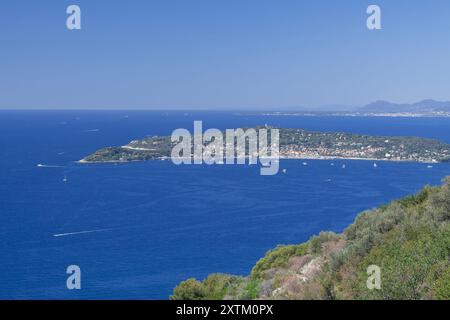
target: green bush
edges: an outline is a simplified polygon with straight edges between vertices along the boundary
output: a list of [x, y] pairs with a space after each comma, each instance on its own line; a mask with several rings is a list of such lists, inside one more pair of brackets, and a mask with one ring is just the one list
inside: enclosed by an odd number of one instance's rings
[[318, 254], [322, 252], [322, 245], [327, 242], [332, 241], [339, 239], [339, 237], [336, 233], [332, 232], [322, 232], [324, 231], [320, 232], [318, 236], [313, 236], [309, 241], [309, 251], [314, 254]]
[[259, 295], [260, 287], [260, 282], [257, 280], [250, 280], [245, 287], [243, 294], [238, 297], [239, 299], [248, 300], [256, 299]]
[[234, 289], [243, 281], [243, 278], [222, 274], [211, 274], [202, 282], [192, 278], [180, 283], [174, 290], [170, 300], [219, 300], [223, 299], [229, 290]]
[[191, 278], [182, 282], [174, 289], [173, 294], [170, 298], [172, 300], [201, 300], [206, 298], [207, 294], [202, 283], [193, 278]]
[[434, 218], [437, 222], [446, 221], [450, 220], [450, 178], [444, 179], [444, 185], [441, 189], [440, 192], [436, 192], [430, 195], [429, 204], [429, 210], [432, 214]]
[[[428, 293], [427, 282], [428, 276], [433, 269], [435, 265], [447, 259], [449, 252], [450, 229], [444, 230], [435, 230], [424, 227], [420, 228], [409, 234], [407, 239], [403, 240], [399, 238], [400, 232], [396, 231], [388, 237], [387, 241], [381, 245], [374, 248], [367, 256], [363, 258], [358, 268], [360, 275], [357, 279], [360, 289], [358, 295], [362, 298], [387, 299], [421, 299], [426, 297]], [[368, 290], [364, 283], [367, 278], [366, 268], [373, 264], [379, 266], [381, 270], [382, 286], [381, 290]]]
[[442, 300], [450, 300], [450, 265], [440, 276], [435, 282], [432, 289], [433, 294], [433, 298], [439, 299]]
[[252, 270], [251, 275], [251, 279], [262, 279], [264, 276], [264, 272], [272, 268], [285, 267], [291, 257], [303, 255], [307, 253], [308, 244], [303, 244], [297, 245], [279, 246], [274, 249], [269, 251], [263, 258], [258, 261]]

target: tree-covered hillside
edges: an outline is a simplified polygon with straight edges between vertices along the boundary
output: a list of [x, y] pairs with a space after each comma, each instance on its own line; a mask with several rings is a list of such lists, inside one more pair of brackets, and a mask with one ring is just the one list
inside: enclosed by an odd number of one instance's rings
[[[323, 232], [303, 244], [277, 247], [256, 263], [250, 275], [243, 277], [220, 274], [213, 274], [202, 282], [192, 279], [183, 282], [174, 289], [171, 299], [450, 299], [450, 176], [438, 187], [425, 187], [420, 193], [362, 213], [355, 220], [342, 234]], [[367, 268], [372, 265], [379, 267], [381, 279], [381, 289], [368, 289], [367, 284], [368, 276]]]

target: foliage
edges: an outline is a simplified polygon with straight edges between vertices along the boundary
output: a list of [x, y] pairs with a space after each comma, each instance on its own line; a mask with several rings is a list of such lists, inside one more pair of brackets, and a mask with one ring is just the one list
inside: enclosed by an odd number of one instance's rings
[[432, 288], [432, 293], [434, 298], [441, 300], [450, 300], [450, 267], [449, 265], [435, 281]]
[[182, 282], [174, 289], [173, 294], [170, 298], [172, 300], [201, 300], [206, 298], [207, 293], [202, 283], [193, 278], [187, 280]]
[[242, 282], [242, 278], [238, 277], [221, 274], [213, 274], [209, 276], [202, 282], [192, 278], [180, 283], [174, 290], [170, 300], [220, 300], [224, 298], [227, 293], [227, 291]]
[[255, 299], [257, 298], [259, 293], [260, 283], [258, 280], [250, 280], [246, 286], [242, 294], [237, 298], [245, 300]]
[[339, 236], [333, 232], [322, 232], [324, 231], [320, 232], [318, 236], [313, 236], [309, 241], [309, 251], [314, 254], [318, 254], [322, 252], [322, 245], [327, 242], [336, 240], [340, 237]]
[[291, 257], [305, 254], [307, 252], [308, 244], [301, 244], [297, 245], [279, 246], [274, 249], [269, 251], [264, 257], [257, 262], [251, 273], [251, 279], [260, 279], [264, 277], [264, 272], [270, 269], [280, 267], [286, 266], [287, 262]]
[[[270, 298], [293, 299], [450, 299], [450, 177], [445, 179], [441, 187], [426, 187], [416, 195], [407, 197], [376, 209], [361, 213], [349, 227], [340, 235], [329, 232], [323, 232], [311, 238], [307, 243], [296, 245], [280, 246], [270, 251], [257, 262], [248, 278], [241, 278], [223, 275], [214, 275], [202, 282], [190, 279], [180, 284], [174, 291], [172, 298], [203, 299], [239, 298], [244, 299]], [[367, 268], [371, 265], [379, 266], [381, 273], [381, 289], [368, 289], [366, 284], [367, 278]]]

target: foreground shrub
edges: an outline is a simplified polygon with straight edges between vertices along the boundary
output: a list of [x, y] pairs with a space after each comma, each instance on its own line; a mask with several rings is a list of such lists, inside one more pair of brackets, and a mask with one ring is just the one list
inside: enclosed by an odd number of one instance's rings
[[280, 246], [270, 251], [261, 259], [257, 262], [251, 273], [251, 279], [262, 279], [264, 276], [264, 272], [272, 268], [285, 267], [291, 257], [296, 256], [307, 254], [308, 244], [299, 244], [301, 245], [296, 245]]
[[173, 295], [169, 298], [172, 300], [222, 300], [228, 292], [235, 289], [242, 282], [244, 278], [221, 274], [212, 274], [202, 282], [192, 278], [180, 283], [174, 290]]

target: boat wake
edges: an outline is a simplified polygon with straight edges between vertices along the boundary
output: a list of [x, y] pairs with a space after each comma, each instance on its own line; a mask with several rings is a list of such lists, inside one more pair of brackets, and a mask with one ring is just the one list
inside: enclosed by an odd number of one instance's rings
[[53, 237], [60, 237], [67, 236], [84, 234], [93, 233], [104, 232], [117, 230], [121, 230], [123, 228], [108, 228], [106, 229], [98, 229], [81, 231], [65, 233], [55, 234], [54, 233]]
[[64, 166], [54, 165], [47, 165], [39, 163], [40, 164], [35, 165], [38, 167], [45, 168], [64, 168]]

